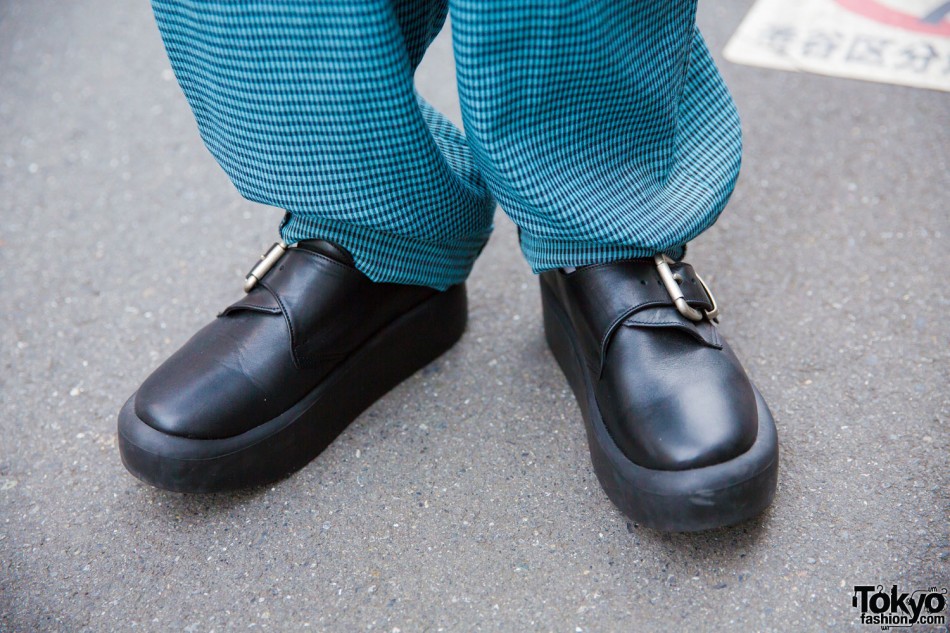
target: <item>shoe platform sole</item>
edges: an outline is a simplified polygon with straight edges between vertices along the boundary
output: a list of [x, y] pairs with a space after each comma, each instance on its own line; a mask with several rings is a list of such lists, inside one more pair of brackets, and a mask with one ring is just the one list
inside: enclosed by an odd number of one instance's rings
[[754, 388], [758, 411], [758, 429], [756, 441], [746, 452], [728, 461], [704, 467], [679, 471], [667, 471], [645, 468], [629, 460], [612, 439], [602, 419], [592, 385], [566, 312], [545, 282], [541, 281], [542, 308], [546, 340], [568, 381], [580, 407], [585, 425], [593, 466], [602, 487], [612, 502], [632, 520], [647, 527], [667, 532], [693, 532], [736, 524], [759, 514], [771, 504], [775, 493], [778, 469], [778, 442], [774, 420], [760, 393]]
[[358, 415], [401, 382], [451, 348], [461, 337], [467, 321], [467, 299], [464, 285], [458, 285], [423, 302], [374, 335], [299, 402], [279, 416], [240, 435], [222, 439], [196, 439], [166, 434], [153, 428], [137, 417], [134, 410], [135, 394], [125, 403], [118, 416], [118, 444], [123, 463], [134, 476], [156, 487], [177, 492], [203, 493], [228, 491], [272, 482], [300, 469], [322, 452]]

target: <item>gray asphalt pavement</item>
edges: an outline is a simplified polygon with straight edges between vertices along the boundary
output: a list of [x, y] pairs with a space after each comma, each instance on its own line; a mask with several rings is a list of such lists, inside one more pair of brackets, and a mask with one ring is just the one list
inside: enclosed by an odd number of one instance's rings
[[[672, 631], [790, 631], [865, 630], [850, 602], [853, 584], [896, 584], [904, 591], [950, 583], [948, 448], [948, 260], [950, 155], [950, 94], [721, 64], [743, 115], [746, 144], [743, 173], [729, 210], [691, 248], [690, 257], [724, 306], [722, 327], [776, 414], [783, 461], [775, 505], [763, 517], [739, 527], [686, 536], [655, 533], [626, 520], [604, 496], [592, 471], [578, 409], [543, 341], [536, 283], [517, 251], [514, 228], [499, 210], [496, 232], [470, 280], [470, 328], [458, 346], [365, 412], [325, 453], [298, 474], [270, 487], [231, 495], [185, 496], [152, 490], [123, 471], [115, 443], [115, 416], [121, 404], [156, 365], [241, 292], [242, 274], [275, 237], [279, 211], [243, 201], [204, 148], [164, 55], [147, 3], [100, 0], [0, 2], [0, 631]], [[442, 34], [419, 72], [419, 89], [458, 121], [449, 39]], [[748, 1], [706, 2], [699, 20], [717, 56], [749, 5]]]

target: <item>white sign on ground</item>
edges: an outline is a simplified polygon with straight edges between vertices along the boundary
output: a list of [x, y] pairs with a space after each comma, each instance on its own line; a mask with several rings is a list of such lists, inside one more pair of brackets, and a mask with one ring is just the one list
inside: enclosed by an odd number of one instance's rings
[[736, 63], [795, 71], [804, 71], [835, 76], [950, 91], [950, 0], [758, 0], [752, 8], [725, 49], [725, 58]]

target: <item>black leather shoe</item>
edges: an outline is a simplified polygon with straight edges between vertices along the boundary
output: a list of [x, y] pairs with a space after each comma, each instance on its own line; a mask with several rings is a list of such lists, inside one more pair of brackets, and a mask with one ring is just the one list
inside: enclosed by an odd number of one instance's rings
[[307, 241], [291, 247], [276, 244], [249, 273], [245, 287], [248, 293], [201, 330], [150, 375], [120, 411], [118, 424], [120, 453], [127, 468], [138, 478], [163, 489], [187, 492], [221, 491], [270, 482], [298, 469], [316, 457], [358, 414], [403, 380], [450, 348], [461, 336], [468, 316], [464, 284], [441, 293], [426, 287], [372, 282], [352, 265], [349, 255], [325, 241]]
[[626, 514], [642, 525], [668, 531], [694, 531], [733, 524], [762, 512], [774, 498], [778, 467], [778, 446], [775, 425], [769, 409], [714, 324], [719, 310], [705, 285], [689, 265], [660, 256], [654, 260], [626, 261], [541, 273], [540, 280], [546, 338], [577, 399], [585, 421], [594, 468], [608, 497]]

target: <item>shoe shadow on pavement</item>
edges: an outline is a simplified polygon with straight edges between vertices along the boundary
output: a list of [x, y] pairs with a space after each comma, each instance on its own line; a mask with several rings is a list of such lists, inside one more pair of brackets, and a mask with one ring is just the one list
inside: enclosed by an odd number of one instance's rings
[[266, 492], [284, 480], [273, 483], [230, 492], [193, 494], [161, 490], [143, 482], [135, 481], [131, 503], [138, 506], [141, 514], [157, 516], [201, 515], [208, 519], [218, 514], [225, 513], [249, 503], [260, 503]]

